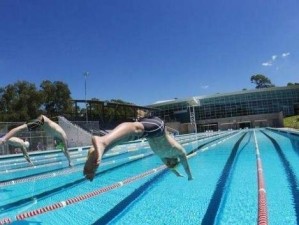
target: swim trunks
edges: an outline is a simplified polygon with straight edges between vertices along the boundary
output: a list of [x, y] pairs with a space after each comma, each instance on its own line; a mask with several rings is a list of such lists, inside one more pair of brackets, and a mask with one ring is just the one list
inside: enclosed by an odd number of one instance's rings
[[44, 124], [44, 118], [42, 117], [40, 118], [38, 118], [32, 121], [26, 123], [27, 125], [28, 130], [31, 131], [35, 130], [36, 129]]
[[148, 138], [154, 137], [158, 137], [163, 135], [165, 130], [165, 126], [164, 121], [157, 117], [146, 117], [142, 118], [139, 118], [137, 121], [143, 124], [144, 128], [144, 132], [142, 136], [142, 138], [145, 138], [150, 137]]

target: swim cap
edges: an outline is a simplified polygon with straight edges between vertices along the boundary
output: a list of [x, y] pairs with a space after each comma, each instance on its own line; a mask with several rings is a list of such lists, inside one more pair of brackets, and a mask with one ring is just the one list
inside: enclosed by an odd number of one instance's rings
[[26, 148], [28, 148], [30, 145], [31, 144], [27, 141], [24, 142]]

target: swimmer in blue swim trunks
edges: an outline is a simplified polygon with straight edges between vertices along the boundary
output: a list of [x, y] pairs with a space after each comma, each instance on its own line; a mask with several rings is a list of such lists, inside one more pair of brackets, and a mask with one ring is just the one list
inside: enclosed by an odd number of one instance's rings
[[139, 138], [146, 138], [153, 152], [160, 157], [164, 164], [178, 176], [183, 176], [174, 168], [181, 162], [185, 171], [188, 176], [188, 181], [193, 179], [185, 150], [173, 137], [169, 135], [165, 128], [164, 121], [157, 117], [149, 117], [144, 114], [146, 113], [138, 109], [138, 119], [134, 122], [126, 122], [119, 125], [112, 131], [104, 136], [93, 136], [92, 139], [93, 146], [89, 151], [86, 163], [85, 164], [83, 173], [88, 180], [92, 181], [95, 175], [95, 173], [101, 161], [102, 156], [111, 148], [121, 143]]
[[0, 144], [4, 143], [12, 137], [17, 133], [23, 130], [27, 130], [32, 131], [40, 127], [49, 135], [53, 136], [53, 138], [56, 138], [62, 141], [64, 148], [61, 149], [68, 160], [69, 164], [69, 166], [73, 166], [72, 165], [67, 145], [67, 136], [63, 129], [56, 123], [45, 116], [44, 115], [40, 115], [36, 120], [30, 121], [11, 130], [5, 135], [0, 140]]

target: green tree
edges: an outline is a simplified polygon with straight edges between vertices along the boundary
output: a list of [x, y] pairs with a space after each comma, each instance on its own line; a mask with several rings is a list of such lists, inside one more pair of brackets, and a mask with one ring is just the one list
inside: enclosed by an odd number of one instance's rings
[[290, 82], [286, 85], [289, 86], [299, 85], [299, 83], [292, 83]]
[[60, 115], [65, 113], [63, 112], [68, 112], [72, 111], [72, 102], [71, 93], [68, 87], [68, 85], [60, 81], [56, 81], [52, 82], [48, 80], [45, 80], [40, 84], [41, 90], [40, 92], [43, 99], [43, 109], [47, 115], [51, 116], [55, 116]]
[[101, 101], [97, 98], [93, 98], [90, 100], [95, 101], [94, 103], [91, 103], [89, 107], [90, 107], [90, 118], [91, 120], [96, 119], [102, 114], [103, 110], [103, 106], [101, 104], [97, 103], [95, 103]]
[[256, 89], [262, 88], [266, 88], [273, 87], [276, 85], [272, 84], [271, 80], [267, 77], [261, 74], [255, 74], [257, 75], [252, 75], [250, 80], [252, 80], [250, 81], [256, 85]]
[[2, 116], [1, 120], [6, 121], [25, 121], [38, 116], [40, 112], [41, 101], [41, 97], [35, 85], [26, 81], [19, 81], [14, 84], [10, 84], [0, 90], [0, 98], [1, 106], [0, 108]]

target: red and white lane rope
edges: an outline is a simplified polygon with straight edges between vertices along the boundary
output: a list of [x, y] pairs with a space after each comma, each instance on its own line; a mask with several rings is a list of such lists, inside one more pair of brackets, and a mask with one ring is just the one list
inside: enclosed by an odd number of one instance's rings
[[5, 218], [0, 220], [0, 225], [9, 224], [17, 220], [22, 220], [27, 218], [32, 217], [51, 211], [71, 205], [79, 202], [99, 195], [120, 187], [127, 184], [132, 183], [143, 178], [156, 173], [165, 169], [166, 167], [167, 166], [163, 165], [162, 166], [149, 170], [145, 172], [116, 183], [93, 191], [88, 193], [71, 198], [64, 201], [58, 202], [44, 207], [27, 212], [22, 213], [17, 215], [13, 218]]
[[[28, 167], [15, 168], [2, 170], [1, 168], [0, 170], [0, 174], [3, 174], [14, 173], [22, 171], [35, 170], [36, 168], [40, 168], [47, 167], [55, 165], [63, 164], [65, 160], [61, 161], [60, 157], [54, 157], [51, 155], [45, 155], [43, 159], [40, 159], [38, 160], [39, 164], [34, 166]], [[114, 156], [123, 154], [139, 150], [137, 148], [131, 149], [133, 148], [128, 148], [127, 150], [117, 151], [110, 152], [106, 154], [105, 154], [103, 158], [108, 158]], [[85, 155], [80, 152], [79, 151], [80, 156], [73, 157], [74, 155], [74, 153], [71, 154], [71, 157], [73, 161], [78, 161], [76, 162], [82, 161], [86, 159], [86, 155]], [[9, 166], [7, 165], [0, 165], [5, 168]], [[52, 162], [50, 162], [48, 161], [51, 160], [56, 160]], [[15, 165], [17, 164], [15, 163], [9, 163]], [[26, 162], [25, 162], [26, 164], [28, 163]], [[44, 164], [41, 163], [45, 162], [44, 163]], [[33, 159], [32, 157], [31, 160]]]
[[[9, 224], [17, 220], [22, 220], [27, 218], [32, 217], [51, 211], [68, 206], [69, 205], [74, 204], [79, 202], [99, 195], [118, 188], [130, 183], [132, 183], [145, 177], [154, 174], [163, 170], [167, 168], [165, 165], [163, 165], [147, 171], [143, 173], [124, 180], [113, 184], [93, 191], [82, 195], [52, 204], [44, 207], [27, 212], [22, 213], [17, 215], [12, 218], [6, 218], [0, 219], [0, 225]], [[192, 154], [187, 157], [190, 158], [198, 154], [196, 152]], [[132, 156], [128, 158], [132, 160], [137, 159], [136, 157], [137, 156]], [[144, 156], [143, 157], [151, 154], [153, 153], [148, 153], [150, 154], [140, 154]], [[223, 142], [230, 138], [228, 138], [222, 141]], [[220, 142], [216, 144], [220, 144], [222, 142]], [[204, 151], [208, 149], [204, 149], [203, 151]]]
[[267, 203], [266, 198], [266, 192], [264, 180], [262, 164], [262, 159], [261, 161], [260, 154], [258, 144], [255, 132], [254, 130], [254, 136], [256, 153], [257, 165], [258, 185], [258, 219], [257, 224], [260, 225], [267, 225], [268, 223]]
[[[31, 182], [33, 181], [59, 176], [74, 173], [82, 170], [81, 166], [80, 168], [68, 168], [64, 170], [60, 171], [43, 174], [42, 175], [38, 175], [26, 178], [17, 179], [4, 182], [0, 182], [0, 187], [18, 184], [21, 183]], [[139, 154], [134, 156], [130, 156], [122, 159], [116, 160], [112, 160], [105, 162], [101, 164], [102, 167], [105, 166], [112, 164], [130, 161], [132, 161], [146, 157], [153, 154], [153, 152], [148, 152], [150, 153]]]

